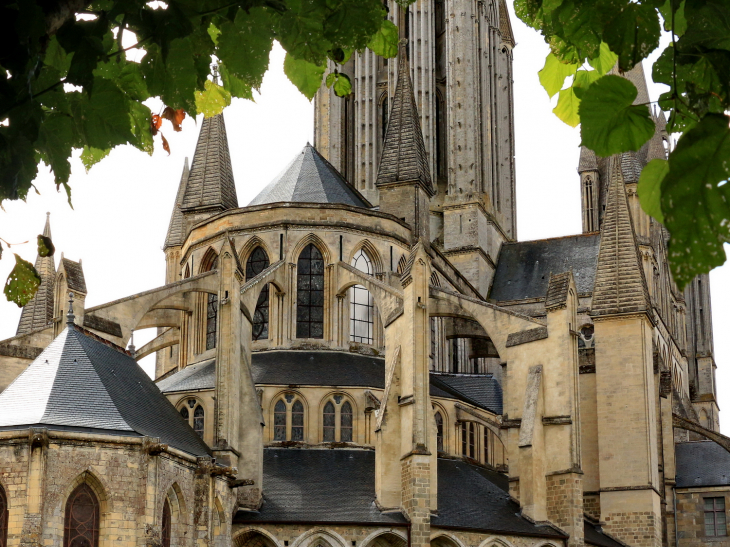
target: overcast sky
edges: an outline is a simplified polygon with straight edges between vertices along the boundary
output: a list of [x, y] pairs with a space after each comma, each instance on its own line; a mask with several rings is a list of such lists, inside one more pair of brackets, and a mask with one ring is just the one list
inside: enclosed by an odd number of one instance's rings
[[[57, 265], [62, 252], [69, 259], [82, 261], [88, 289], [87, 308], [164, 284], [165, 263], [162, 248], [185, 157], [192, 157], [201, 121], [188, 118], [183, 122], [183, 131], [175, 134], [166, 122], [162, 129], [172, 148], [168, 157], [158, 140], [152, 157], [129, 147], [119, 147], [87, 174], [76, 154], [72, 163], [73, 211], [68, 205], [64, 191], [56, 192], [52, 177], [45, 168], [35, 183], [41, 195], [31, 194], [26, 202], [6, 202], [0, 214], [0, 237], [12, 243], [31, 239], [31, 243], [10, 249], [32, 263], [36, 258], [35, 237], [43, 228], [46, 211], [50, 212]], [[517, 44], [514, 53], [518, 239], [526, 240], [574, 234], [581, 231], [579, 178], [577, 174], [579, 131], [563, 124], [552, 113], [551, 103], [536, 76], [549, 50], [539, 35], [512, 15], [512, 22]], [[283, 50], [277, 45], [271, 55], [270, 69], [255, 103], [238, 99], [224, 112], [239, 203], [243, 207], [313, 138], [313, 107], [283, 75]], [[722, 312], [730, 302], [730, 267], [724, 266], [711, 274], [719, 404], [722, 409], [730, 399], [730, 340], [722, 335], [730, 325], [730, 319]], [[0, 296], [0, 340], [14, 336], [21, 310]], [[0, 261], [0, 280], [5, 280], [14, 264], [12, 253], [6, 251]], [[137, 348], [154, 336], [154, 329], [137, 333], [135, 340]], [[663, 87], [650, 83], [650, 95], [655, 101]], [[154, 369], [153, 355], [141, 362], [149, 373]], [[730, 431], [730, 416], [722, 420], [724, 432]], [[150, 105], [154, 112], [161, 105]], [[648, 63], [645, 72], [652, 74]]]

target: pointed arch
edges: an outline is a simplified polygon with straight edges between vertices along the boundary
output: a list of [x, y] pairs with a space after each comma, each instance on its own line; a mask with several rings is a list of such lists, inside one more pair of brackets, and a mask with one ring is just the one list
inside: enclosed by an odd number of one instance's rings
[[441, 531], [437, 531], [431, 538], [430, 543], [432, 547], [466, 547], [459, 538], [452, 534], [445, 532]]
[[321, 442], [354, 442], [356, 435], [356, 427], [357, 405], [355, 401], [349, 394], [339, 391], [333, 391], [324, 396], [319, 404], [319, 414], [320, 420], [319, 437]]
[[262, 238], [257, 235], [253, 235], [247, 239], [242, 246], [239, 252], [239, 259], [241, 264], [245, 264], [251, 254], [257, 247], [261, 247], [270, 261], [274, 255], [272, 250], [266, 242]]
[[290, 261], [296, 261], [300, 254], [308, 245], [313, 244], [320, 252], [326, 265], [332, 263], [332, 255], [327, 245], [320, 237], [313, 233], [309, 233], [301, 238], [294, 246], [290, 256]]
[[276, 547], [280, 544], [272, 534], [266, 530], [261, 528], [247, 528], [237, 533], [233, 538], [232, 543], [234, 547]]
[[[254, 341], [268, 339], [269, 335], [269, 320], [270, 296], [269, 283], [267, 283], [260, 290], [253, 316], [252, 327], [252, 338]], [[270, 258], [265, 248], [261, 245], [256, 245], [250, 252], [247, 257], [245, 263], [245, 270], [246, 280], [250, 281], [270, 266]]]
[[318, 547], [320, 544], [323, 547], [346, 547], [348, 543], [341, 535], [331, 530], [319, 528], [320, 529], [311, 529], [298, 537], [292, 544], [291, 547]]
[[405, 257], [405, 255], [401, 255], [397, 265], [397, 274], [402, 275], [407, 265], [407, 261]]
[[296, 338], [324, 339], [325, 311], [325, 266], [327, 262], [319, 247], [313, 242], [306, 245], [297, 256], [296, 281]]
[[64, 547], [98, 547], [101, 528], [101, 515], [100, 504], [96, 493], [87, 482], [81, 482], [71, 493], [65, 502], [64, 521], [64, 538], [63, 543]]
[[374, 532], [366, 537], [361, 543], [362, 547], [406, 547], [407, 543], [407, 537], [403, 534], [397, 531], [390, 529], [382, 530], [382, 529]]
[[309, 411], [306, 399], [298, 392], [290, 390], [283, 390], [275, 395], [271, 400], [269, 413], [270, 417], [269, 423], [274, 424], [270, 434], [270, 440], [274, 442], [281, 442], [288, 441], [301, 442], [305, 440], [307, 433], [307, 416]]
[[210, 246], [205, 252], [199, 266], [199, 273], [203, 273], [217, 269], [218, 257], [218, 253]]
[[6, 492], [5, 486], [0, 483], [0, 547], [7, 547], [8, 526], [9, 508], [8, 498]]
[[348, 263], [352, 265], [352, 261], [359, 251], [363, 251], [369, 258], [373, 266], [373, 271], [371, 275], [375, 275], [384, 271], [384, 266], [382, 257], [376, 246], [368, 239], [364, 239], [357, 244], [351, 251]]
[[515, 547], [513, 543], [504, 538], [500, 537], [490, 536], [481, 542], [478, 547]]
[[[375, 310], [374, 299], [366, 287], [358, 284], [349, 287], [350, 323], [350, 342], [373, 344], [376, 336], [375, 329]], [[350, 259], [350, 265], [365, 274], [373, 277], [376, 272], [376, 267], [368, 249], [363, 243]]]

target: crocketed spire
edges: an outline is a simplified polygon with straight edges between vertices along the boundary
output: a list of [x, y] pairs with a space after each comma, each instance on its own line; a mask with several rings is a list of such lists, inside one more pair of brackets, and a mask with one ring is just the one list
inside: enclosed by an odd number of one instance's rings
[[184, 229], [183, 214], [181, 208], [187, 185], [189, 174], [188, 158], [186, 156], [182, 174], [171, 217], [164, 246], [165, 250], [169, 247], [179, 246], [183, 243], [185, 236]]
[[223, 113], [212, 117], [203, 119], [201, 129], [183, 197], [181, 209], [185, 211], [208, 211], [215, 212], [238, 208], [238, 203], [232, 169]]
[[431, 178], [430, 171], [411, 80], [409, 66], [405, 48], [406, 40], [400, 42], [398, 78], [389, 118], [376, 184], [380, 186], [401, 182], [418, 183], [431, 195], [435, 194]]
[[[37, 256], [34, 266], [40, 275], [41, 283], [36, 294], [22, 310], [16, 334], [21, 335], [47, 326], [52, 322], [54, 305], [55, 263], [53, 256], [43, 257]], [[44, 236], [51, 238], [50, 214], [48, 212], [43, 232]]]
[[647, 312], [650, 308], [647, 288], [629, 209], [619, 156], [611, 156], [609, 168], [609, 184], [606, 202], [606, 209], [601, 229], [601, 239], [595, 277], [591, 316], [606, 316], [642, 312]]
[[598, 171], [597, 159], [594, 152], [590, 149], [581, 145], [579, 161], [578, 172], [581, 173], [588, 171]]

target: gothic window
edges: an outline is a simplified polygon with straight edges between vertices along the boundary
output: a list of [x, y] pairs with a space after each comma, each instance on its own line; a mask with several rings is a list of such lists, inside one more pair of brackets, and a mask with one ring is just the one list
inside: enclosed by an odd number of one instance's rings
[[171, 543], [171, 512], [169, 500], [166, 498], [164, 502], [163, 509], [162, 517], [161, 534], [161, 541], [162, 547], [170, 547]]
[[294, 394], [289, 393], [277, 401], [274, 407], [274, 441], [304, 441], [304, 406], [301, 400], [297, 399]]
[[314, 244], [309, 244], [299, 256], [297, 264], [297, 323], [296, 334], [297, 338], [314, 338], [323, 339], [324, 311], [324, 261], [321, 253]]
[[198, 400], [194, 398], [185, 399], [184, 405], [180, 409], [180, 414], [185, 420], [202, 439], [204, 437], [205, 425], [205, 413], [204, 408]]
[[353, 415], [352, 408], [349, 402], [345, 401], [342, 405], [340, 412], [340, 442], [352, 442], [353, 438]]
[[383, 142], [385, 141], [387, 128], [388, 124], [388, 114], [389, 116], [388, 107], [388, 98], [386, 93], [382, 100], [381, 105], [381, 137]]
[[474, 423], [470, 422], [469, 425], [469, 458], [476, 458], [476, 452], [475, 431], [476, 427]]
[[485, 427], [484, 430], [483, 441], [484, 439], [483, 447], [483, 451], [484, 463], [489, 464], [493, 462], [490, 462], [489, 457], [492, 451], [489, 446], [490, 442], [490, 436], [488, 428]]
[[443, 418], [440, 412], [436, 412], [435, 417], [436, 426], [437, 430], [437, 450], [442, 452], [444, 449], [444, 441]]
[[0, 486], [0, 547], [7, 547], [8, 521], [8, 517], [9, 509], [6, 495], [4, 489]]
[[704, 498], [704, 511], [705, 533], [706, 537], [714, 537], [727, 536], [727, 532], [725, 508], [725, 501], [724, 497], [713, 497], [711, 498]]
[[467, 437], [468, 433], [468, 425], [466, 422], [462, 422], [461, 427], [461, 433], [462, 455], [467, 457], [468, 453], [467, 451], [468, 441]]
[[336, 416], [334, 404], [330, 401], [328, 401], [324, 408], [323, 415], [323, 442], [335, 442], [335, 430]]
[[[354, 342], [369, 344], [373, 344], [374, 302], [372, 296], [366, 288], [360, 285], [355, 285], [350, 290], [350, 340]], [[367, 275], [373, 275], [373, 268], [371, 260], [362, 249], [356, 253], [350, 264]]]
[[193, 428], [196, 433], [202, 438], [204, 433], [204, 411], [203, 406], [199, 405], [194, 409], [193, 420]]
[[100, 509], [97, 497], [88, 484], [82, 482], [71, 494], [66, 502], [64, 533], [64, 547], [98, 547], [99, 539], [99, 527]]
[[591, 176], [586, 176], [584, 179], [584, 206], [586, 222], [586, 231], [591, 232], [595, 231], [599, 228], [595, 225], [594, 214], [594, 191], [593, 180]]
[[186, 407], [182, 407], [180, 410], [180, 412], [183, 418], [187, 421], [189, 421], [189, 412], [187, 408]]
[[275, 405], [274, 414], [274, 441], [286, 441], [286, 431], [287, 411], [286, 406], [283, 400], [279, 400]]
[[[206, 350], [214, 349], [216, 345], [217, 317], [218, 307], [218, 295], [214, 293], [208, 293], [207, 297], [206, 316]], [[214, 270], [218, 267], [218, 257], [213, 250], [209, 250], [204, 257], [201, 269], [201, 273]]]
[[[269, 284], [266, 284], [262, 289], [259, 295], [254, 313], [252, 327], [252, 340], [258, 340], [267, 339], [269, 327]], [[246, 266], [246, 279], [250, 280], [267, 268], [270, 264], [268, 256], [262, 247], [259, 246], [252, 252], [247, 261]]]
[[304, 441], [304, 408], [302, 402], [297, 399], [292, 406], [292, 417], [291, 440], [296, 441]]
[[190, 266], [191, 265], [187, 264], [185, 269], [184, 278], [186, 279], [190, 277]]

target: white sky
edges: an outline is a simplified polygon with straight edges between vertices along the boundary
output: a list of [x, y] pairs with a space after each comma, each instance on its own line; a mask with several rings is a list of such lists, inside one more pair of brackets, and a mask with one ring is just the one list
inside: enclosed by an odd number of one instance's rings
[[[51, 224], [57, 265], [62, 251], [71, 260], [82, 260], [88, 289], [87, 308], [158, 286], [165, 282], [163, 244], [185, 156], [192, 157], [200, 126], [188, 117], [183, 124], [183, 131], [175, 134], [166, 121], [162, 129], [173, 151], [168, 157], [158, 139], [153, 157], [129, 147], [118, 148], [86, 174], [77, 154], [72, 162], [73, 211], [68, 205], [63, 190], [57, 194], [51, 175], [45, 168], [35, 183], [42, 195], [31, 194], [26, 202], [5, 202], [5, 212], [0, 211], [0, 237], [12, 243], [30, 240], [28, 244], [6, 249], [0, 262], [0, 281], [4, 282], [14, 264], [13, 251], [32, 263], [36, 259], [35, 236], [42, 231], [46, 211], [51, 212]], [[563, 124], [552, 113], [552, 104], [539, 83], [537, 75], [549, 50], [540, 36], [512, 15], [512, 22], [517, 44], [514, 53], [518, 238], [526, 240], [574, 234], [581, 232], [579, 179], [577, 174], [579, 131]], [[313, 137], [313, 107], [283, 75], [283, 50], [277, 45], [272, 53], [270, 67], [255, 103], [238, 99], [224, 112], [239, 202], [244, 207]], [[722, 335], [730, 326], [730, 319], [722, 312], [730, 302], [730, 267], [724, 266], [711, 273], [718, 390], [721, 410], [730, 400], [730, 339]], [[21, 310], [1, 296], [0, 301], [0, 340], [14, 336]], [[154, 336], [153, 328], [135, 335], [137, 348]], [[650, 83], [650, 95], [655, 101], [663, 87]], [[151, 374], [154, 367], [154, 357], [149, 357], [141, 362]], [[730, 432], [730, 418], [723, 418], [723, 431]], [[650, 64], [644, 66], [650, 79]]]

